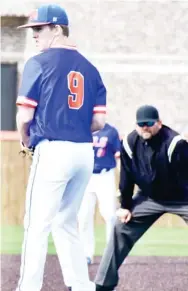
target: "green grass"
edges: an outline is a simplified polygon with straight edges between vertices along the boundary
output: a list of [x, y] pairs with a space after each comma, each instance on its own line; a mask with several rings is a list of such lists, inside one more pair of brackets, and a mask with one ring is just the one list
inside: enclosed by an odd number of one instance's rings
[[[188, 228], [182, 227], [164, 228], [166, 227], [153, 227], [139, 240], [129, 255], [146, 256], [188, 256]], [[23, 228], [20, 226], [1, 226], [1, 254], [21, 254], [21, 246], [23, 238]], [[98, 225], [95, 230], [96, 234], [96, 255], [102, 255], [105, 245], [105, 230], [104, 225]], [[49, 239], [48, 254], [54, 254], [55, 250], [52, 238], [50, 235]]]

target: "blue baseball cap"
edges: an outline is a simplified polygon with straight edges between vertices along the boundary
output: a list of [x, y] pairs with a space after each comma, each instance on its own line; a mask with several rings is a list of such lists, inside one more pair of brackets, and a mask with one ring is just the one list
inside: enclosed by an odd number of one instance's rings
[[27, 28], [36, 26], [40, 26], [52, 24], [57, 25], [63, 25], [68, 26], [69, 22], [68, 21], [68, 17], [65, 11], [61, 6], [52, 4], [48, 4], [46, 5], [42, 5], [37, 9], [30, 14], [29, 20], [27, 24], [19, 26], [18, 28]]

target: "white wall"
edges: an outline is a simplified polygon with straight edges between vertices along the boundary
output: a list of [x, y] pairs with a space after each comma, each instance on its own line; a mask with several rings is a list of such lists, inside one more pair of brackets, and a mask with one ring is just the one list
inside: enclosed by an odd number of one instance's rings
[[[67, 0], [63, 1], [56, 1], [56, 3], [61, 3], [67, 11], [70, 21], [71, 36], [75, 41], [80, 51], [84, 53], [99, 69], [103, 78], [108, 91], [108, 120], [117, 127], [121, 133], [131, 130], [134, 123], [135, 112], [138, 106], [147, 103], [157, 106], [165, 123], [179, 130], [184, 130], [188, 123], [188, 38], [187, 34], [188, 28], [188, 1], [168, 0], [144, 1], [134, 0], [130, 1], [116, 0]], [[12, 28], [6, 29], [2, 28], [3, 42], [3, 50], [7, 49], [11, 57], [17, 51], [17, 58], [25, 58], [31, 54], [34, 49], [31, 41], [25, 45], [26, 36], [13, 33]], [[50, 1], [38, 1], [32, 3], [33, 8], [37, 6], [39, 2], [52, 2]], [[20, 57], [18, 51], [23, 51], [24, 47], [25, 54]], [[27, 6], [25, 10], [27, 13]]]

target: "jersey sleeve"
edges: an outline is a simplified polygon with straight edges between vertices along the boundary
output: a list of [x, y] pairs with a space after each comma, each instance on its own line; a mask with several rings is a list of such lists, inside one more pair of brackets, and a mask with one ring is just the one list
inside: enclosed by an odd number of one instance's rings
[[17, 106], [21, 105], [34, 108], [37, 107], [39, 101], [39, 97], [41, 77], [42, 72], [40, 64], [33, 58], [30, 58], [25, 65], [22, 77], [21, 85], [19, 90], [18, 97], [16, 103]]
[[115, 128], [111, 128], [113, 129], [113, 135], [112, 144], [114, 155], [117, 159], [118, 158], [120, 157], [121, 145], [121, 144], [118, 132]]
[[104, 113], [105, 115], [106, 111], [106, 89], [104, 85], [100, 75], [98, 71], [97, 72], [97, 78], [96, 82], [97, 82], [96, 86], [97, 86], [96, 98], [95, 102], [96, 100], [93, 110], [94, 115], [96, 113]]

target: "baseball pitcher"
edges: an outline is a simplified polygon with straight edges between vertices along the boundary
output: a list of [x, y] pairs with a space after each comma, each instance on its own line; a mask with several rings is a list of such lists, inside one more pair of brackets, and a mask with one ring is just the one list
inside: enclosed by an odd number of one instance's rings
[[87, 264], [82, 245], [79, 238], [77, 226], [77, 217], [85, 189], [93, 171], [94, 156], [91, 131], [102, 129], [105, 123], [106, 101], [106, 90], [98, 71], [86, 58], [79, 53], [77, 49], [69, 40], [69, 22], [65, 10], [58, 5], [49, 4], [40, 6], [31, 16], [28, 23], [20, 27], [25, 28], [31, 27], [33, 36], [40, 53], [27, 61], [24, 70], [19, 95], [17, 99], [18, 110], [17, 117], [17, 126], [21, 142], [27, 148], [34, 149], [33, 160], [26, 195], [26, 211], [24, 221], [25, 234], [22, 249], [22, 254], [20, 274], [17, 291], [39, 291], [42, 287], [44, 268], [47, 250], [49, 233], [52, 232], [53, 237], [63, 274], [65, 283], [71, 291], [95, 291], [94, 283], [89, 280]]

